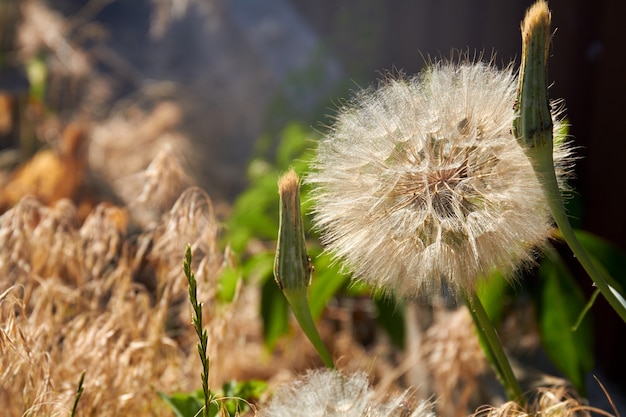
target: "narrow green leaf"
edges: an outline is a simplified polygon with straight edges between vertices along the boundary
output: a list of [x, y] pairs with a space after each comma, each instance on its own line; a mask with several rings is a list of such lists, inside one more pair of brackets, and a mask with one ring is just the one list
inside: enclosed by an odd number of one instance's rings
[[583, 310], [582, 310], [572, 328], [572, 331], [577, 331], [580, 325], [583, 321], [587, 314], [590, 310], [598, 296], [599, 295], [601, 294], [600, 290], [596, 289], [591, 296], [588, 301]]
[[557, 253], [553, 251], [542, 263], [539, 273], [541, 284], [541, 289], [538, 312], [540, 329], [543, 345], [553, 362], [568, 378], [583, 396], [585, 392], [585, 374], [593, 368], [594, 363], [592, 343], [593, 339], [591, 322], [589, 317], [584, 318], [574, 333], [572, 329], [586, 303], [583, 295], [572, 275]]
[[267, 279], [262, 286], [261, 301], [261, 314], [263, 322], [263, 331], [266, 347], [273, 348], [278, 338], [288, 332], [289, 308], [287, 301], [281, 291], [273, 280]]
[[[576, 237], [580, 244], [587, 253], [591, 261], [595, 267], [602, 275], [606, 281], [608, 289], [613, 295], [616, 302], [626, 309], [626, 301], [624, 298], [624, 289], [626, 285], [626, 276], [622, 273], [626, 268], [626, 255], [613, 245], [601, 238], [591, 233], [581, 230], [574, 230]], [[588, 302], [585, 308], [581, 313], [575, 327], [576, 329], [578, 324], [594, 304], [598, 294], [601, 290], [598, 288]], [[562, 235], [559, 232], [559, 238], [564, 239]]]
[[309, 289], [309, 294], [311, 314], [315, 320], [318, 320], [321, 316], [328, 303], [337, 292], [347, 284], [348, 280], [348, 276], [340, 271], [339, 265], [332, 264], [330, 255], [326, 254], [322, 254], [313, 257], [315, 269], [313, 276], [312, 283]]
[[70, 417], [75, 417], [78, 404], [79, 401], [84, 391], [84, 380], [86, 372], [84, 371], [83, 371], [80, 377], [77, 389], [75, 394], [74, 401]]
[[477, 334], [484, 352], [494, 369], [505, 390], [507, 396], [510, 401], [515, 401], [523, 410], [527, 401], [515, 376], [505, 352], [499, 339], [495, 328], [475, 291], [466, 291], [462, 293], [466, 305], [474, 323]]
[[626, 288], [626, 255], [609, 242], [589, 232], [581, 230], [575, 230], [576, 237], [584, 248], [594, 259], [598, 263], [606, 270], [603, 273], [608, 283], [613, 289], [624, 295], [624, 288]]
[[230, 267], [226, 267], [221, 273], [218, 281], [217, 296], [219, 300], [228, 303], [232, 302], [235, 296], [236, 291], [238, 283], [241, 277], [240, 273], [236, 268]]

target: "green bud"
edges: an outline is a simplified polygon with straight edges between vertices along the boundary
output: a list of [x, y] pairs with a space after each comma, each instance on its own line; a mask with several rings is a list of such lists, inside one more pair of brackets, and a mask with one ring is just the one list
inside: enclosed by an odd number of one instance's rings
[[312, 318], [308, 301], [307, 289], [310, 284], [313, 267], [307, 253], [305, 237], [300, 210], [299, 185], [299, 178], [292, 169], [279, 179], [278, 184], [280, 200], [280, 214], [279, 233], [274, 266], [274, 276], [279, 287], [282, 291], [303, 331], [317, 351], [327, 368], [334, 369], [334, 363], [319, 334]]
[[279, 179], [278, 184], [280, 199], [280, 214], [279, 233], [274, 266], [274, 275], [280, 290], [292, 290], [309, 287], [313, 269], [307, 251], [304, 231], [300, 209], [299, 180], [296, 172], [292, 169]]
[[516, 118], [513, 124], [514, 132], [522, 147], [527, 150], [548, 147], [544, 152], [549, 152], [551, 157], [552, 146], [553, 124], [548, 94], [547, 64], [548, 54], [551, 37], [551, 16], [546, 1], [540, 0], [535, 3], [527, 12], [522, 25], [522, 57], [519, 80], [517, 100], [514, 107]]

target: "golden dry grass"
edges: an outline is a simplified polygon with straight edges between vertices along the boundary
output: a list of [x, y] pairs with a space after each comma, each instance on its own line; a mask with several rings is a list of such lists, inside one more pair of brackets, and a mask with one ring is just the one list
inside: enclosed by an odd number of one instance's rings
[[508, 402], [498, 407], [484, 406], [479, 408], [471, 417], [583, 417], [594, 415], [612, 417], [613, 414], [597, 408], [589, 406], [566, 387], [561, 386], [539, 388], [533, 392], [530, 403], [525, 409], [521, 409], [517, 403], [512, 402]]
[[[218, 299], [218, 277], [223, 267], [234, 264], [233, 255], [219, 248], [220, 228], [211, 199], [195, 182], [187, 167], [194, 158], [193, 141], [179, 132], [182, 110], [175, 101], [150, 97], [150, 105], [129, 100], [106, 109], [108, 117], [80, 125], [79, 137], [68, 128], [65, 135], [53, 132], [45, 158], [50, 164], [36, 170], [32, 161], [22, 167], [24, 177], [12, 172], [0, 177], [18, 182], [11, 186], [2, 184], [4, 213], [0, 217], [0, 411], [3, 416], [68, 416], [81, 374], [85, 373], [84, 392], [78, 404], [78, 416], [172, 416], [170, 408], [158, 397], [158, 392], [192, 391], [200, 387], [200, 366], [181, 261], [186, 243], [192, 247], [199, 301], [204, 305], [204, 324], [209, 336], [210, 386], [219, 388], [226, 380], [260, 378], [270, 383], [266, 401], [277, 386], [296, 380], [308, 369], [321, 367], [321, 361], [295, 324], [290, 335], [279, 340], [272, 353], [264, 347], [259, 309], [260, 288], [257, 282], [241, 283], [231, 304]], [[413, 388], [433, 400], [442, 416], [462, 416], [470, 414], [472, 405], [484, 399], [481, 385], [487, 367], [466, 311], [435, 311], [415, 355], [398, 350], [380, 333], [367, 347], [357, 339], [358, 327], [375, 327], [375, 317], [369, 317], [349, 302], [329, 307], [319, 325], [322, 336], [343, 372], [365, 371], [379, 397], [408, 388], [403, 376], [420, 359], [426, 370]], [[102, 34], [98, 25], [79, 19], [67, 20], [38, 0], [20, 2], [25, 18], [18, 35], [24, 63], [44, 47], [50, 55], [50, 83], [52, 99], [66, 86], [66, 95], [87, 97], [76, 112], [88, 113], [107, 101], [107, 80], [92, 76], [90, 55], [81, 49], [79, 40], [69, 36], [79, 28], [93, 40]], [[596, 412], [563, 388], [538, 388], [529, 409], [523, 411], [511, 402], [498, 407], [481, 407], [474, 416], [576, 416]], [[78, 126], [56, 120], [44, 120], [41, 114], [33, 120], [32, 130], [42, 137], [44, 131], [62, 132], [61, 125]], [[63, 146], [81, 137], [80, 146], [64, 153]], [[0, 125], [7, 119], [0, 108]], [[371, 300], [359, 300], [371, 307]], [[524, 335], [513, 335], [517, 342]]]
[[[171, 212], [164, 215], [161, 223], [153, 230], [144, 231], [137, 239], [129, 239], [119, 224], [124, 221], [123, 209], [106, 205], [99, 205], [80, 227], [75, 207], [67, 200], [61, 200], [49, 209], [28, 196], [2, 216], [0, 267], [3, 273], [0, 329], [2, 405], [5, 415], [68, 415], [80, 373], [85, 372], [85, 390], [79, 405], [80, 415], [167, 415], [164, 405], [155, 394], [158, 389], [166, 392], [195, 389], [197, 382], [193, 332], [188, 323], [189, 312], [186, 303], [186, 282], [180, 271], [181, 248], [185, 241], [192, 243], [202, 292], [200, 299], [205, 302], [208, 327], [215, 327], [212, 340], [221, 340], [222, 319], [228, 315], [218, 311], [213, 290], [222, 260], [216, 246], [217, 226], [212, 216], [210, 202], [204, 193], [193, 188], [183, 193]], [[220, 342], [212, 344], [214, 357], [220, 357]]]
[[[219, 225], [214, 215], [212, 202], [205, 192], [191, 185], [189, 177], [173, 157], [159, 152], [155, 159], [132, 174], [141, 179], [134, 184], [137, 196], [123, 206], [104, 201], [96, 204], [83, 221], [74, 202], [65, 198], [52, 199], [47, 206], [40, 201], [41, 193], [27, 194], [0, 217], [0, 388], [0, 408], [6, 416], [37, 415], [68, 415], [74, 400], [74, 394], [81, 374], [85, 372], [85, 389], [78, 405], [78, 415], [172, 415], [156, 392], [192, 391], [198, 388], [200, 371], [187, 296], [187, 282], [182, 272], [181, 261], [185, 245], [191, 244], [199, 290], [199, 300], [204, 303], [205, 324], [209, 333], [212, 386], [220, 386], [225, 380], [246, 376], [243, 364], [250, 365], [251, 361], [241, 361], [238, 355], [260, 358], [263, 354], [260, 323], [255, 317], [258, 305], [255, 295], [242, 289], [230, 305], [216, 300], [217, 279], [225, 259], [218, 246]], [[136, 135], [137, 140], [150, 141], [154, 136]], [[256, 354], [246, 353], [251, 347]]]
[[421, 347], [421, 351], [428, 369], [428, 374], [431, 375], [433, 389], [437, 396], [436, 408], [441, 416], [463, 416], [477, 398], [481, 375], [488, 372], [488, 365], [479, 343], [472, 320], [466, 307], [452, 311], [441, 310], [435, 315], [434, 322], [428, 329]]

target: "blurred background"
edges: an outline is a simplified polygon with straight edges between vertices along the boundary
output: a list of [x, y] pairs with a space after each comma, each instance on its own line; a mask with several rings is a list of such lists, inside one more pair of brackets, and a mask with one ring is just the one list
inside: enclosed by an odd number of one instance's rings
[[[501, 65], [519, 61], [520, 45], [519, 24], [530, 1], [445, 1], [321, 0], [314, 3], [302, 0], [66, 0], [23, 2], [46, 6], [26, 9], [43, 16], [26, 16], [36, 39], [25, 40], [28, 54], [44, 56], [55, 64], [50, 70], [50, 81], [45, 100], [64, 117], [80, 111], [93, 118], [109, 116], [115, 101], [143, 96], [172, 98], [182, 109], [180, 127], [191, 137], [199, 158], [197, 176], [215, 197], [232, 198], [245, 187], [241, 173], [253, 151], [256, 138], [276, 129], [295, 117], [319, 129], [340, 100], [349, 96], [348, 90], [371, 86], [387, 71], [418, 72], [428, 57], [450, 57], [452, 49], [491, 56]], [[626, 111], [626, 57], [621, 23], [626, 15], [626, 5], [616, 0], [590, 1], [552, 0], [549, 5], [553, 13], [554, 36], [549, 69], [552, 97], [564, 99], [573, 136], [583, 158], [578, 164], [578, 189], [585, 202], [579, 218], [587, 228], [625, 247], [626, 239], [626, 187], [613, 182], [626, 154], [619, 121]]]
[[[454, 49], [491, 58], [500, 66], [519, 62], [520, 46], [519, 24], [532, 1], [462, 0], [262, 0], [1, 0], [2, 62], [0, 85], [4, 97], [1, 105], [14, 109], [0, 123], [0, 142], [3, 168], [12, 167], [28, 159], [40, 146], [58, 144], [67, 123], [79, 121], [93, 126], [86, 152], [93, 184], [113, 183], [121, 190], [165, 148], [180, 157], [196, 182], [225, 207], [246, 187], [246, 164], [258, 149], [261, 136], [267, 153], [277, 141], [280, 130], [295, 119], [318, 131], [331, 122], [330, 114], [354, 90], [373, 85], [387, 72], [413, 74], [431, 57], [450, 57]], [[626, 50], [623, 31], [626, 3], [618, 0], [551, 0], [554, 34], [549, 65], [552, 98], [563, 98], [571, 134], [578, 149], [576, 191], [570, 211], [577, 225], [602, 237], [626, 250], [626, 185], [618, 183], [626, 160], [626, 142], [620, 120], [626, 116]], [[626, 361], [620, 350], [626, 335], [623, 323], [599, 300], [596, 317], [598, 359], [614, 379], [623, 383]], [[163, 137], [165, 131], [168, 140], [147, 142], [140, 137]], [[580, 273], [581, 281], [590, 294], [590, 281]], [[112, 196], [123, 193], [113, 187]]]

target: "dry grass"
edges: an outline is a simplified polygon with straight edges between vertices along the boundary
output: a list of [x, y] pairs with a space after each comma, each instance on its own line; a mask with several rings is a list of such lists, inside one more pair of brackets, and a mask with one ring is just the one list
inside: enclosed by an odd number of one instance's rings
[[[209, 333], [212, 364], [211, 385], [218, 386], [231, 377], [245, 376], [244, 371], [232, 374], [226, 368], [236, 361], [231, 349], [242, 345], [238, 340], [243, 338], [251, 345], [261, 345], [260, 322], [248, 318], [258, 307], [257, 300], [244, 292], [229, 305], [216, 300], [217, 279], [225, 259], [217, 245], [219, 230], [210, 198], [200, 189], [192, 186], [188, 176], [170, 155], [160, 153], [154, 161], [134, 175], [142, 179], [134, 184], [138, 196], [122, 207], [108, 202], [98, 203], [83, 221], [75, 204], [64, 197], [44, 206], [37, 192], [26, 195], [0, 217], [0, 315], [0, 408], [6, 416], [37, 415], [69, 415], [80, 374], [85, 373], [85, 389], [78, 405], [78, 415], [172, 415], [156, 392], [191, 391], [199, 386], [199, 366], [187, 297], [187, 283], [181, 268], [182, 253], [187, 242], [192, 246], [200, 300], [204, 305], [205, 322]], [[150, 215], [142, 217], [142, 208], [151, 207]], [[245, 328], [238, 318], [247, 315]], [[151, 136], [139, 136], [140, 140], [152, 140]]]
[[[225, 380], [258, 378], [273, 380], [286, 371], [291, 378], [308, 367], [317, 365], [315, 354], [299, 331], [271, 356], [264, 350], [258, 313], [258, 286], [240, 287], [234, 302], [229, 304], [216, 300], [217, 276], [227, 260], [216, 245], [219, 229], [209, 197], [199, 188], [191, 187], [185, 190], [155, 226], [134, 236], [126, 236], [127, 224], [132, 221], [129, 209], [106, 203], [98, 204], [81, 225], [76, 206], [64, 198], [48, 208], [29, 195], [0, 217], [0, 270], [4, 278], [0, 283], [0, 370], [0, 407], [7, 416], [36, 415], [68, 415], [80, 375], [85, 372], [85, 389], [78, 406], [78, 415], [171, 415], [156, 392], [190, 391], [198, 388], [200, 368], [195, 348], [196, 336], [191, 326], [186, 281], [181, 270], [182, 249], [190, 242], [194, 255], [194, 268], [198, 281], [199, 298], [204, 304], [205, 323], [209, 334], [209, 354], [211, 362], [210, 385], [218, 388]], [[355, 347], [344, 335], [343, 342]]]
[[[0, 398], [5, 415], [67, 415], [72, 404], [74, 391], [81, 372], [86, 373], [84, 394], [79, 404], [80, 415], [167, 415], [155, 391], [190, 390], [196, 386], [193, 333], [188, 323], [188, 310], [186, 306], [186, 282], [180, 271], [180, 242], [189, 241], [193, 245], [202, 294], [200, 299], [205, 301], [208, 327], [215, 327], [220, 332], [212, 332], [213, 340], [220, 340], [225, 314], [218, 311], [215, 299], [215, 281], [221, 265], [221, 256], [216, 247], [217, 228], [207, 196], [197, 189], [188, 189], [155, 229], [143, 232], [136, 240], [124, 236], [124, 209], [108, 205], [98, 206], [80, 227], [75, 207], [67, 200], [60, 200], [51, 209], [28, 197], [2, 216], [0, 233], [3, 250], [0, 255], [0, 268], [3, 272], [1, 307], [0, 354], [1, 367], [0, 384], [3, 388]], [[221, 358], [220, 343], [212, 343], [214, 357]], [[150, 240], [147, 248], [140, 246]]]
[[441, 416], [462, 416], [466, 414], [472, 403], [476, 401], [480, 391], [481, 375], [489, 371], [487, 362], [480, 346], [472, 320], [466, 308], [460, 308], [452, 311], [440, 310], [435, 314], [434, 322], [426, 332], [423, 344], [420, 348], [432, 380], [433, 389], [437, 396], [436, 407]]
[[[84, 392], [78, 404], [77, 416], [172, 416], [172, 412], [156, 393], [195, 390], [200, 387], [200, 366], [181, 261], [186, 243], [192, 247], [199, 302], [203, 303], [211, 368], [209, 385], [216, 388], [228, 380], [264, 379], [270, 383], [269, 397], [275, 386], [295, 380], [308, 369], [322, 366], [316, 353], [297, 327], [270, 352], [264, 348], [259, 307], [260, 289], [257, 282], [241, 283], [231, 304], [218, 299], [218, 277], [223, 268], [235, 261], [219, 247], [220, 229], [211, 198], [198, 186], [187, 165], [195, 158], [193, 141], [181, 133], [182, 107], [156, 90], [146, 103], [139, 98], [108, 106], [108, 80], [92, 75], [93, 56], [81, 49], [81, 42], [98, 40], [100, 27], [89, 22], [89, 15], [107, 1], [91, 1], [75, 19], [65, 19], [38, 0], [20, 2], [25, 18], [19, 32], [22, 60], [30, 59], [42, 48], [49, 53], [51, 97], [65, 94], [76, 100], [76, 115], [69, 120], [33, 118], [32, 131], [51, 147], [43, 152], [45, 161], [39, 170], [31, 159], [17, 171], [2, 173], [9, 186], [2, 185], [0, 227], [0, 409], [3, 416], [69, 416], [80, 376], [85, 373]], [[432, 395], [441, 416], [466, 416], [482, 390], [480, 379], [487, 367], [466, 312], [435, 311], [433, 325], [426, 330], [417, 356], [398, 351], [379, 333], [367, 346], [359, 341], [357, 328], [364, 326], [362, 310], [342, 303], [327, 310], [319, 327], [327, 345], [343, 372], [367, 372], [377, 396], [405, 391], [404, 374], [415, 365], [415, 356], [424, 361], [429, 380], [412, 382]], [[585, 415], [595, 411], [564, 390], [539, 388], [528, 411], [521, 411], [513, 404], [480, 409], [474, 416]], [[156, 37], [167, 22], [159, 21], [153, 28]], [[368, 316], [365, 325], [375, 328], [375, 318]], [[0, 110], [0, 124], [8, 115]]]
[[522, 410], [517, 403], [512, 402], [508, 402], [498, 407], [485, 406], [480, 409], [470, 417], [582, 417], [587, 417], [593, 415], [612, 417], [614, 415], [603, 410], [592, 407], [586, 404], [566, 387], [560, 386], [538, 388], [534, 391], [530, 402], [526, 408]]

